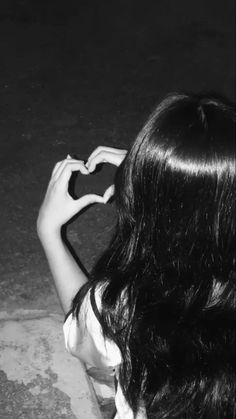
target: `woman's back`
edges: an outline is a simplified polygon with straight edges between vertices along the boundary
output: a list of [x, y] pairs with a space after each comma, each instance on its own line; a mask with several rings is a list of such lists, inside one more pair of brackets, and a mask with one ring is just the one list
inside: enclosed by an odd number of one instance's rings
[[74, 300], [74, 313], [78, 315], [83, 296], [90, 287], [93, 291], [100, 284], [105, 284], [101, 299], [101, 308], [97, 309], [93, 300], [93, 306], [103, 330], [104, 335], [118, 346], [122, 356], [122, 361], [118, 375], [123, 394], [135, 414], [141, 404], [145, 406], [148, 418], [163, 418], [218, 419], [235, 417], [235, 401], [234, 397], [235, 381], [235, 211], [235, 114], [231, 106], [218, 97], [203, 95], [171, 95], [157, 107], [140, 133], [117, 172], [115, 182], [116, 202], [118, 219], [115, 233], [108, 250], [97, 264], [92, 280]]

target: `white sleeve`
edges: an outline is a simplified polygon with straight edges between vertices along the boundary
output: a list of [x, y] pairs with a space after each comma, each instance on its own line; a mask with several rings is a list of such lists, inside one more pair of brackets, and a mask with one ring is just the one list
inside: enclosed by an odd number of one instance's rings
[[[116, 344], [112, 341], [104, 338], [101, 326], [92, 308], [90, 298], [90, 290], [86, 295], [83, 301], [80, 309], [79, 320], [78, 320], [70, 314], [66, 320], [63, 327], [66, 349], [74, 356], [79, 358], [84, 362], [99, 368], [116, 367], [121, 363], [121, 356], [120, 351]], [[95, 300], [99, 311], [101, 308], [101, 289], [96, 288], [95, 293]]]

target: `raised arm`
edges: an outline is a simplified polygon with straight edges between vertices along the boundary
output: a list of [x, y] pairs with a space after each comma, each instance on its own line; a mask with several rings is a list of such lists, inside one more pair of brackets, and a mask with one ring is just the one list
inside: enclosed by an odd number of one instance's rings
[[57, 292], [64, 312], [67, 313], [70, 309], [72, 300], [82, 285], [88, 280], [85, 274], [80, 268], [62, 240], [61, 233], [61, 227], [77, 213], [87, 206], [94, 203], [105, 203], [105, 198], [94, 194], [86, 195], [76, 201], [68, 194], [68, 185], [72, 172], [79, 171], [83, 174], [90, 174], [82, 161], [80, 161], [68, 158], [56, 165], [52, 174], [44, 200], [40, 209], [37, 221], [37, 229], [38, 235], [44, 249], [54, 281]]
[[108, 147], [98, 147], [90, 156], [85, 167], [83, 161], [73, 159], [69, 156], [61, 162], [57, 163], [53, 171], [44, 200], [40, 209], [37, 221], [37, 232], [45, 252], [54, 281], [55, 285], [63, 309], [66, 314], [70, 310], [72, 300], [80, 288], [88, 279], [84, 272], [80, 268], [63, 241], [61, 235], [61, 228], [65, 224], [76, 214], [89, 205], [96, 203], [106, 203], [114, 193], [114, 186], [112, 185], [106, 190], [103, 196], [92, 194], [86, 195], [75, 201], [68, 192], [68, 184], [72, 174], [75, 171], [80, 171], [83, 175], [88, 175], [95, 170], [97, 164], [106, 162], [118, 166], [123, 160], [126, 154], [126, 150], [120, 150]]

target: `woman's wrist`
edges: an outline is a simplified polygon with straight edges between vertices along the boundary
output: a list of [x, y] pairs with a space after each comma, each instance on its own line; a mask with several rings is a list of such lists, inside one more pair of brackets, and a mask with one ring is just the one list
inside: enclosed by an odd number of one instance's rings
[[60, 225], [54, 226], [51, 224], [41, 223], [39, 219], [37, 222], [37, 233], [39, 238], [41, 242], [44, 242], [48, 240], [56, 239], [60, 238], [61, 240], [61, 230], [62, 226]]

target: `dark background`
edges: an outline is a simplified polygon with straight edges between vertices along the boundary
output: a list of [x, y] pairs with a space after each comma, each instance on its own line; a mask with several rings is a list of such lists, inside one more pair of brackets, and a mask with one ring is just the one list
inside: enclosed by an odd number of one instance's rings
[[[2, 308], [10, 311], [15, 308], [48, 308], [55, 311], [59, 308], [46, 262], [35, 232], [36, 217], [53, 165], [69, 153], [85, 159], [96, 146], [100, 144], [126, 148], [134, 138], [154, 105], [170, 91], [183, 90], [214, 90], [233, 99], [235, 94], [234, 30], [234, 19], [235, 13], [233, 0], [202, 0], [110, 1], [6, 0], [1, 2], [0, 11], [0, 202], [1, 209], [0, 228], [0, 248], [1, 256], [0, 279]], [[69, 228], [68, 237], [87, 269], [91, 269], [94, 262], [106, 245], [115, 219], [113, 205], [98, 205], [88, 210]], [[112, 182], [113, 169], [106, 167], [95, 177], [78, 179], [77, 190], [79, 194], [90, 190], [100, 193]]]

